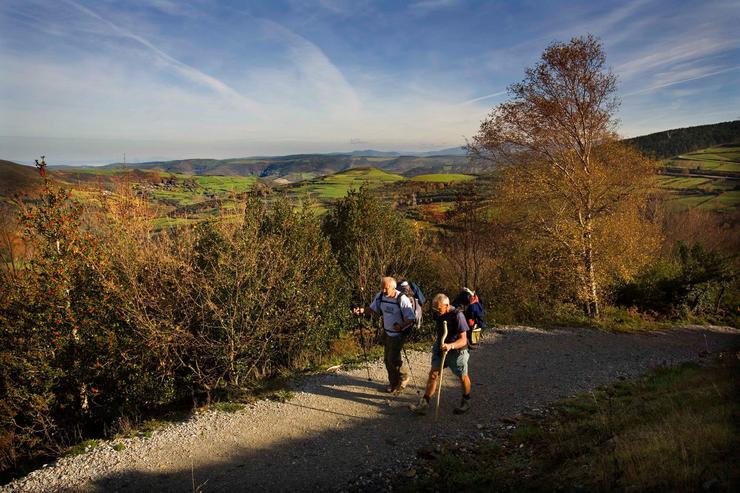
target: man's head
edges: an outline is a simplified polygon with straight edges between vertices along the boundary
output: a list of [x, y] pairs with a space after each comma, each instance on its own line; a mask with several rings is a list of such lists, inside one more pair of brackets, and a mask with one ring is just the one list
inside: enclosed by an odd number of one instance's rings
[[432, 302], [432, 310], [436, 313], [442, 315], [446, 313], [450, 310], [450, 303], [449, 298], [445, 295], [439, 292], [434, 298]]
[[396, 287], [397, 285], [395, 279], [392, 277], [382, 277], [381, 290], [385, 296], [392, 297], [396, 292]]

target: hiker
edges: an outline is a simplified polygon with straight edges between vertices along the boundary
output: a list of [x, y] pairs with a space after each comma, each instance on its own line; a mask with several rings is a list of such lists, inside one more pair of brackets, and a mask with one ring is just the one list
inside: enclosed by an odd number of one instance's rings
[[[450, 304], [449, 298], [443, 294], [437, 294], [432, 302], [432, 309], [437, 328], [437, 338], [432, 349], [432, 355], [431, 368], [426, 386], [425, 393], [416, 405], [411, 405], [410, 408], [413, 412], [421, 415], [426, 414], [430, 400], [436, 389], [440, 376], [443, 352], [447, 352], [445, 360], [445, 367], [449, 368], [460, 380], [462, 388], [462, 399], [460, 405], [454, 409], [455, 414], [462, 414], [468, 411], [470, 407], [471, 382], [468, 373], [468, 365], [469, 353], [467, 347], [468, 340], [467, 335], [469, 328], [463, 313], [455, 310]], [[448, 334], [444, 341], [441, 340], [444, 330], [444, 322], [446, 322]]]
[[[403, 345], [408, 334], [408, 330], [415, 322], [415, 316], [413, 304], [409, 297], [396, 289], [397, 285], [395, 279], [391, 277], [384, 277], [382, 280], [381, 289], [368, 308], [374, 314], [382, 314], [384, 331], [384, 359], [389, 381], [386, 391], [390, 393], [399, 392], [405, 389], [409, 381], [409, 376], [403, 364], [402, 353]], [[358, 315], [365, 313], [365, 309], [357, 308], [354, 313]]]
[[469, 328], [468, 346], [470, 350], [476, 349], [479, 343], [480, 334], [482, 330], [488, 328], [484, 318], [484, 310], [479, 297], [475, 292], [465, 286], [452, 303], [457, 311], [461, 311], [464, 315]]

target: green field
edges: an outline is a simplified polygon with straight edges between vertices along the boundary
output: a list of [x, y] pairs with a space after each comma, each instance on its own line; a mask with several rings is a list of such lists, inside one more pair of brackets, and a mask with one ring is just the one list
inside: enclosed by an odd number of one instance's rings
[[300, 196], [301, 195], [307, 194], [320, 200], [327, 200], [338, 199], [346, 196], [347, 192], [352, 189], [356, 189], [364, 185], [370, 188], [377, 188], [387, 184], [403, 181], [404, 177], [375, 168], [356, 168], [304, 182], [292, 189], [293, 193]]
[[208, 176], [180, 175], [176, 175], [176, 177], [183, 180], [188, 179], [192, 179], [207, 192], [220, 194], [221, 193], [241, 192], [248, 191], [257, 181], [257, 177], [247, 176]]
[[671, 160], [666, 161], [666, 165], [697, 170], [727, 171], [736, 173], [740, 172], [740, 145], [726, 145], [724, 146], [705, 149], [681, 155]]
[[462, 174], [450, 173], [438, 173], [436, 174], [424, 174], [415, 176], [409, 180], [411, 181], [422, 182], [444, 182], [448, 183], [455, 182], [468, 181], [475, 180], [475, 176]]
[[674, 168], [682, 168], [681, 172], [682, 176], [670, 175], [661, 175], [658, 180], [658, 186], [668, 192], [668, 204], [672, 207], [680, 209], [695, 208], [720, 212], [731, 212], [736, 210], [738, 206], [738, 191], [740, 184], [740, 145], [725, 145], [684, 154], [673, 159], [664, 161], [662, 165]]

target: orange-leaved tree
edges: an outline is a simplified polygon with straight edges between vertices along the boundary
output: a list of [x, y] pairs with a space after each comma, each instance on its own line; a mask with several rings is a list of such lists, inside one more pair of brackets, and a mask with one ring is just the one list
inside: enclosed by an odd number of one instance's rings
[[613, 276], [629, 277], [642, 265], [657, 244], [646, 200], [655, 172], [655, 164], [617, 138], [615, 113], [620, 103], [616, 95], [616, 77], [606, 66], [605, 54], [599, 41], [589, 36], [573, 38], [569, 43], [556, 42], [547, 47], [538, 63], [526, 70], [524, 80], [509, 86], [509, 99], [492, 110], [469, 145], [473, 158], [493, 159], [503, 167], [495, 196], [509, 216], [527, 224], [529, 239], [548, 242], [563, 252], [576, 275], [573, 297], [580, 301], [589, 317], [599, 317], [599, 305], [605, 283]]

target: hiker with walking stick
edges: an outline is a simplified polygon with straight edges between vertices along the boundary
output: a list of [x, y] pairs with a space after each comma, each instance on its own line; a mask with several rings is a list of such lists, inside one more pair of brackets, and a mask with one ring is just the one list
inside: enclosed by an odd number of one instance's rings
[[432, 350], [432, 362], [425, 393], [417, 404], [409, 406], [412, 412], [422, 415], [427, 413], [429, 402], [437, 389], [441, 393], [442, 372], [446, 366], [460, 379], [462, 389], [462, 399], [460, 405], [454, 409], [455, 414], [463, 414], [470, 409], [471, 382], [468, 373], [468, 361], [469, 357], [467, 333], [469, 329], [463, 314], [451, 308], [449, 298], [443, 294], [437, 294], [432, 302], [432, 309], [437, 327], [437, 338]]
[[[403, 363], [402, 350], [408, 331], [413, 325], [416, 320], [412, 303], [406, 295], [398, 291], [395, 279], [391, 277], [383, 277], [380, 291], [368, 308], [371, 314], [382, 314], [384, 331], [384, 359], [389, 381], [388, 385], [385, 390], [390, 393], [396, 393], [405, 389], [409, 382], [409, 378]], [[356, 308], [352, 311], [357, 315], [365, 314], [365, 308]]]

